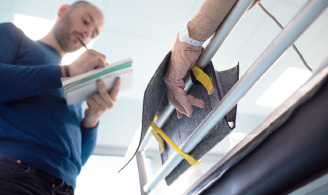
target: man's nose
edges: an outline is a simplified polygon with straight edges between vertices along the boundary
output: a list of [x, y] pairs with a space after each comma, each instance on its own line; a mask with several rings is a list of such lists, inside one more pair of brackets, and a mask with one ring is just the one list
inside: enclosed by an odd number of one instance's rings
[[91, 37], [92, 29], [93, 28], [85, 28], [83, 32], [84, 39], [85, 38], [90, 38]]

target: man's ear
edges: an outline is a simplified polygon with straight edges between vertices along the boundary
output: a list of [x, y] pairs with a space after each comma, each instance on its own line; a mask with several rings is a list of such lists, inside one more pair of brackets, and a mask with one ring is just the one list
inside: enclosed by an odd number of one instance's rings
[[59, 9], [57, 14], [58, 16], [58, 18], [60, 18], [66, 14], [64, 13], [67, 13], [69, 11], [70, 7], [68, 4], [64, 4], [62, 5], [61, 5]]

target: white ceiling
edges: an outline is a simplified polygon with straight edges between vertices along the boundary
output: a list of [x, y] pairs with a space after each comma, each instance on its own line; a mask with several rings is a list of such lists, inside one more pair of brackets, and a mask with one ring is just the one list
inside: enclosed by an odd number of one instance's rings
[[[126, 148], [141, 122], [142, 104], [143, 93], [151, 77], [162, 60], [171, 48], [176, 35], [180, 28], [179, 21], [184, 20], [191, 20], [203, 2], [198, 0], [168, 0], [164, 1], [142, 0], [92, 0], [91, 2], [100, 8], [105, 16], [105, 27], [101, 37], [93, 44], [93, 49], [105, 54], [109, 63], [117, 61], [132, 56], [134, 71], [134, 90], [120, 94], [116, 106], [102, 117], [98, 139], [98, 145]], [[257, 6], [246, 14], [219, 50], [213, 59], [213, 63], [218, 70], [226, 70], [236, 60], [240, 61], [240, 76], [244, 73], [278, 34], [280, 30], [276, 24]], [[293, 50], [288, 50], [276, 65], [269, 70], [238, 104], [237, 127], [234, 131], [249, 132], [271, 112], [273, 108], [256, 105], [256, 101], [273, 82], [289, 67], [295, 67], [305, 69], [301, 61]], [[326, 10], [295, 43], [310, 66], [315, 69], [328, 53], [328, 11]], [[13, 22], [14, 14], [21, 14], [49, 19], [53, 19], [57, 10], [61, 4], [74, 2], [75, 1], [55, 0], [51, 1], [37, 0], [0, 0], [0, 22]], [[285, 26], [300, 9], [305, 4], [306, 0], [263, 0], [262, 4]], [[222, 153], [228, 151], [229, 143], [226, 139], [213, 151]], [[152, 144], [152, 148], [157, 148], [156, 144]]]

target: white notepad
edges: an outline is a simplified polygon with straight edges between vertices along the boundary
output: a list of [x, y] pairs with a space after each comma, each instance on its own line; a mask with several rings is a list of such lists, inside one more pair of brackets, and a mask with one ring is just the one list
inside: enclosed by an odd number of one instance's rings
[[110, 91], [113, 86], [114, 82], [117, 77], [120, 77], [121, 81], [120, 86], [120, 91], [124, 91], [132, 89], [133, 75], [132, 63], [132, 59], [129, 58], [124, 60], [114, 63], [103, 68], [93, 70], [83, 74], [74, 77], [66, 78], [62, 78], [62, 83], [64, 90], [67, 105], [71, 105], [83, 102], [89, 97], [93, 95], [98, 92], [97, 80], [102, 79], [104, 83], [107, 90]]

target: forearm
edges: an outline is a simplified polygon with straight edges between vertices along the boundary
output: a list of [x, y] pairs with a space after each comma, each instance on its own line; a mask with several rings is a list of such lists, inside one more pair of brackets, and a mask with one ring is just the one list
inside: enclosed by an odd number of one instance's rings
[[234, 4], [235, 4], [236, 0], [206, 0], [198, 12], [195, 16], [189, 23], [188, 25], [189, 37], [196, 40], [203, 42], [213, 35], [216, 30], [230, 11]]
[[92, 154], [95, 148], [96, 144], [97, 134], [98, 128], [98, 124], [93, 128], [86, 128], [81, 125], [82, 141], [82, 151], [81, 153], [82, 165], [84, 165], [88, 159]]
[[0, 62], [0, 102], [4, 102], [16, 100], [25, 98], [40, 94], [47, 91], [52, 89], [59, 88], [62, 86], [60, 81], [61, 73], [60, 69], [58, 65], [27, 66], [19, 65], [5, 64]]
[[81, 125], [82, 127], [87, 128], [92, 128], [96, 127], [99, 121], [99, 117], [86, 117], [82, 120]]

